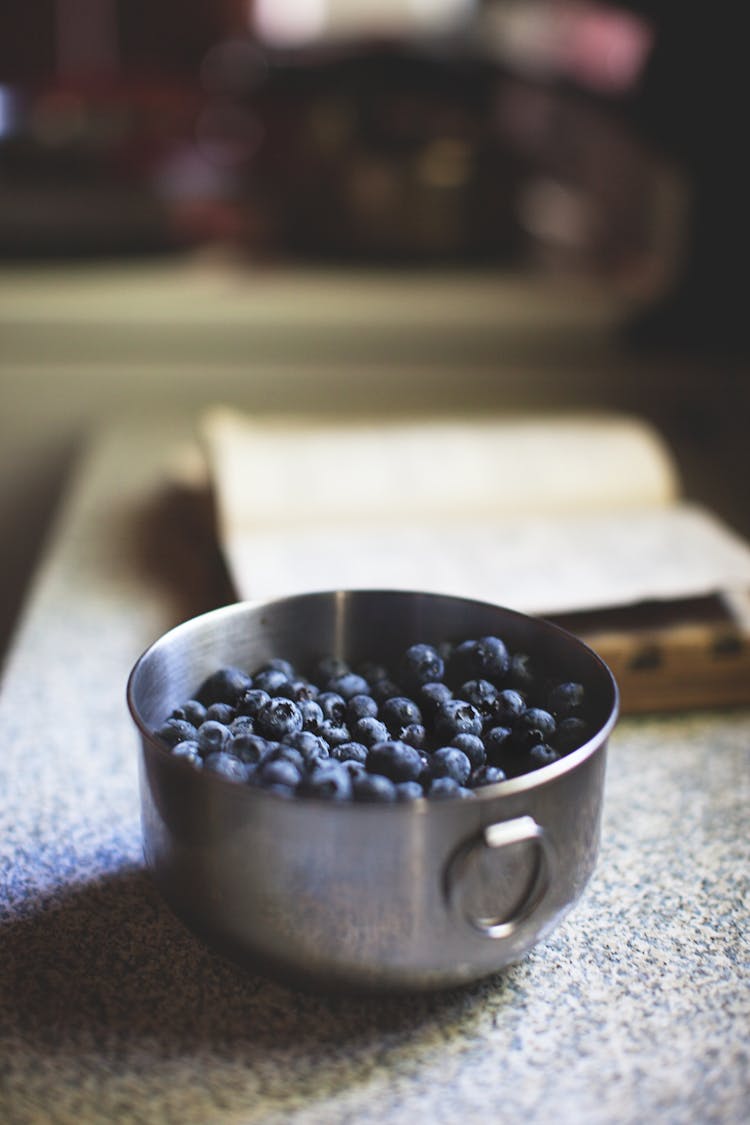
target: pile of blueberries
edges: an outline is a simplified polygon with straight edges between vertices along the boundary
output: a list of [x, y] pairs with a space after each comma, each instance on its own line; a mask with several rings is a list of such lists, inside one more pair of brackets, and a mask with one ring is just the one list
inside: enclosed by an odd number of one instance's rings
[[501, 638], [490, 636], [456, 643], [411, 645], [392, 670], [373, 662], [355, 667], [333, 656], [318, 660], [308, 676], [300, 675], [287, 659], [271, 659], [251, 674], [235, 667], [222, 667], [207, 677], [192, 698], [174, 710], [156, 733], [174, 755], [199, 769], [231, 780], [284, 794], [353, 801], [408, 801], [420, 798], [473, 797], [477, 789], [545, 766], [584, 743], [594, 731], [587, 717], [583, 684], [536, 674], [528, 654], [510, 652]]

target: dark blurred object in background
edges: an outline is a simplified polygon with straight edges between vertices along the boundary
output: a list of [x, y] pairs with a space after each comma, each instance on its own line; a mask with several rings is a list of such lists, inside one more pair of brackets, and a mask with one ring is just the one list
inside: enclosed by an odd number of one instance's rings
[[16, 257], [164, 251], [219, 241], [258, 254], [370, 262], [466, 262], [582, 270], [627, 275], [659, 255], [661, 169], [581, 94], [544, 77], [514, 73], [503, 53], [503, 34], [489, 34], [486, 15], [511, 6], [444, 0], [422, 3], [314, 3], [310, 0], [257, 0], [252, 10], [233, 1], [150, 5], [109, 0], [58, 0], [17, 16], [6, 12], [0, 31], [6, 113], [0, 137], [0, 255]]
[[162, 0], [156, 5], [137, 0], [42, 0], [32, 5], [7, 5], [0, 9], [0, 253], [4, 257], [78, 257], [93, 254], [137, 254], [176, 248], [167, 208], [152, 187], [153, 172], [175, 139], [190, 140], [200, 100], [196, 74], [207, 45], [223, 33], [224, 16], [219, 5]]
[[497, 54], [512, 68], [534, 78], [549, 91], [569, 87], [587, 92], [596, 104], [676, 172], [684, 188], [685, 215], [678, 254], [665, 274], [666, 291], [629, 326], [627, 340], [637, 346], [738, 351], [747, 352], [743, 283], [750, 242], [749, 192], [750, 167], [746, 158], [744, 116], [750, 85], [740, 6], [727, 1], [710, 6], [674, 0], [502, 0], [484, 6]]
[[742, 43], [732, 6], [692, 6], [664, 0], [425, 0], [420, 4], [335, 0], [175, 1], [49, 0], [0, 14], [0, 256], [11, 257], [164, 251], [219, 241], [252, 254], [379, 262], [474, 262], [596, 273], [645, 300], [664, 295], [632, 327], [630, 341], [646, 344], [737, 344], [744, 340], [740, 277], [748, 246], [747, 175], [739, 126], [747, 85]]
[[631, 325], [630, 340], [641, 346], [682, 347], [747, 353], [746, 273], [750, 249], [750, 169], [746, 151], [746, 116], [750, 82], [742, 6], [727, 0], [712, 5], [681, 3], [677, 0], [626, 0], [635, 10], [648, 12], [658, 30], [632, 112], [638, 133], [676, 160], [689, 187], [689, 219], [676, 283], [663, 299]]
[[463, 51], [416, 49], [389, 43], [371, 43], [366, 47], [342, 47], [316, 60], [301, 59], [276, 65], [259, 102], [265, 133], [263, 155], [247, 184], [271, 218], [279, 243], [290, 253], [326, 259], [377, 262], [514, 262], [522, 251], [522, 232], [512, 211], [519, 167], [498, 136], [494, 121], [497, 74], [493, 67]]
[[4, 136], [0, 142], [0, 255], [6, 258], [77, 258], [93, 255], [132, 255], [175, 249], [168, 210], [150, 185], [154, 167], [176, 134], [189, 135], [197, 98], [178, 84], [142, 82], [121, 85], [99, 79], [51, 84], [5, 96], [6, 110]]

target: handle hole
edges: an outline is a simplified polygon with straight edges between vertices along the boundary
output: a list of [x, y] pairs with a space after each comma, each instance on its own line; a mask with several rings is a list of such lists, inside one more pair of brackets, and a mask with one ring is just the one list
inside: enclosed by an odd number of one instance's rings
[[529, 816], [513, 821], [492, 825], [480, 835], [467, 842], [455, 855], [447, 871], [447, 891], [452, 907], [466, 923], [483, 935], [495, 939], [509, 937], [538, 906], [549, 885], [548, 858], [542, 830]]

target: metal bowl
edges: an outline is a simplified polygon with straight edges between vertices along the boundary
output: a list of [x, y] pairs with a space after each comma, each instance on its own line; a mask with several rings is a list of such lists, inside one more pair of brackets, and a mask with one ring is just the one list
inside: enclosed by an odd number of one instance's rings
[[[550, 624], [495, 605], [427, 593], [392, 591], [335, 591], [231, 605], [190, 620], [162, 636], [135, 663], [128, 685], [128, 703], [141, 737], [140, 772], [144, 858], [166, 900], [192, 930], [228, 955], [292, 982], [322, 988], [426, 989], [455, 986], [494, 972], [518, 960], [553, 928], [579, 898], [594, 868], [598, 848], [607, 741], [618, 716], [618, 690], [612, 675], [600, 658], [575, 637]], [[302, 668], [324, 654], [389, 663], [411, 643], [464, 639], [493, 634], [569, 679], [586, 684], [596, 732], [584, 746], [536, 771], [477, 790], [475, 798], [369, 804], [286, 797], [199, 772], [171, 756], [152, 732], [216, 668], [233, 663], [251, 670], [273, 656], [283, 656]]]

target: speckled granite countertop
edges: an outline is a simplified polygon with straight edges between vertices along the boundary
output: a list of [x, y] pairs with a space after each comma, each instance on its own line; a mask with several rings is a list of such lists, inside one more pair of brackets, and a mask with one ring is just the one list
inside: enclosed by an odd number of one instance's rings
[[166, 456], [172, 445], [162, 428], [123, 428], [102, 436], [87, 455], [57, 523], [7, 662], [0, 704], [3, 739], [0, 756], [0, 1122], [286, 1123], [391, 1122], [745, 1122], [750, 1104], [750, 992], [748, 985], [750, 846], [750, 712], [622, 720], [611, 742], [601, 854], [596, 874], [575, 911], [517, 967], [463, 990], [414, 998], [332, 999], [299, 994], [240, 970], [204, 949], [165, 908], [142, 868], [136, 774], [136, 738], [123, 702], [126, 676], [138, 653], [166, 627], [223, 599], [221, 570], [191, 501], [164, 491]]

